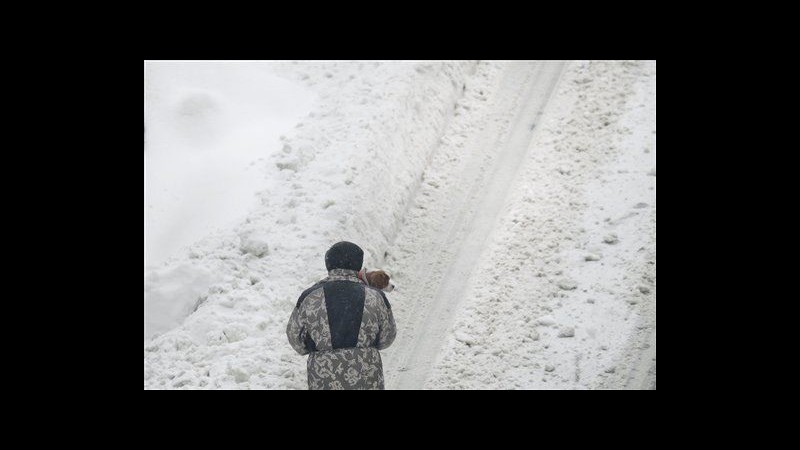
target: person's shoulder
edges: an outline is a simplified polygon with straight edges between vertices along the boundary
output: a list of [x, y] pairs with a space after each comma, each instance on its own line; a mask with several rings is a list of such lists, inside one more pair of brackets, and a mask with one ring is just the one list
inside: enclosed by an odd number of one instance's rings
[[377, 288], [368, 285], [364, 285], [364, 287], [365, 291], [368, 296], [376, 297], [380, 297], [384, 294], [383, 291]]
[[322, 288], [326, 280], [321, 280], [301, 293], [300, 297], [299, 297], [297, 302], [296, 307], [299, 307], [307, 298], [318, 290]]
[[383, 290], [373, 287], [369, 286], [365, 286], [366, 293], [368, 298], [371, 297], [374, 301], [378, 302], [382, 302], [386, 307], [390, 309], [391, 307], [387, 298]]

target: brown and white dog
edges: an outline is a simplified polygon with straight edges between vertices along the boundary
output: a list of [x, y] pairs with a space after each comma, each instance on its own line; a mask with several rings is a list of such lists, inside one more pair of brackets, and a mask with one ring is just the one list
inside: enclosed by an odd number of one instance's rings
[[390, 280], [390, 276], [384, 271], [380, 270], [369, 271], [365, 268], [358, 272], [358, 278], [367, 285], [373, 287], [380, 289], [387, 293], [392, 292], [395, 286]]

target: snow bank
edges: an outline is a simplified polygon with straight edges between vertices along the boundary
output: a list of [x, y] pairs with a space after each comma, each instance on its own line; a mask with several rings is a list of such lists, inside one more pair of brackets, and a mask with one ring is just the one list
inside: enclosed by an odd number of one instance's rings
[[264, 175], [252, 164], [256, 159], [280, 151], [279, 135], [288, 131], [312, 108], [313, 96], [306, 88], [272, 74], [269, 65], [253, 63], [186, 62], [146, 62], [145, 67], [145, 254], [147, 266], [153, 267], [215, 229], [232, 227], [258, 204], [254, 194], [264, 185]]
[[145, 286], [146, 313], [145, 322], [145, 339], [151, 338], [156, 334], [170, 330], [181, 324], [184, 318], [191, 314], [207, 294], [209, 288], [212, 284], [222, 281], [218, 275], [208, 267], [202, 264], [181, 263], [159, 270], [151, 270], [147, 275], [147, 282]]
[[[365, 251], [365, 266], [383, 268], [385, 251], [403, 221], [405, 211], [422, 181], [422, 175], [463, 91], [464, 82], [476, 65], [470, 62], [422, 63], [311, 62], [307, 63], [269, 63], [271, 72], [304, 85], [319, 97], [313, 111], [295, 126], [293, 133], [281, 135], [279, 151], [266, 154], [252, 169], [263, 176], [257, 204], [239, 225], [212, 233], [146, 276], [145, 316], [165, 310], [184, 312], [196, 308], [180, 325], [145, 343], [145, 388], [202, 388], [305, 388], [305, 360], [288, 347], [283, 329], [300, 292], [325, 275], [323, 256], [329, 245], [342, 239], [358, 243]], [[192, 290], [173, 297], [181, 305], [167, 306], [171, 290], [182, 272], [200, 282]], [[215, 96], [196, 96], [187, 108], [203, 110], [203, 114], [217, 114]], [[261, 141], [253, 140], [248, 143], [255, 150]], [[219, 131], [212, 127], [209, 132], [212, 136]]]

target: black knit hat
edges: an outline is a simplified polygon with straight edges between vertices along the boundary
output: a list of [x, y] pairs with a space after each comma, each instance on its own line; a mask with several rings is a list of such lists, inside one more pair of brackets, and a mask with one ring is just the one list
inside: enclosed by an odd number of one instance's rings
[[328, 271], [335, 269], [346, 269], [358, 271], [362, 268], [364, 251], [355, 244], [346, 241], [342, 241], [335, 244], [326, 252], [325, 259], [326, 267]]

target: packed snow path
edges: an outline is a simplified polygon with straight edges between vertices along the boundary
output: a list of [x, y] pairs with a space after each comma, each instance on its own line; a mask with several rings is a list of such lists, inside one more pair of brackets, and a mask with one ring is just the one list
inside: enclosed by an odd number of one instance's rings
[[655, 389], [655, 66], [648, 63], [512, 63], [506, 63], [489, 76], [482, 66], [465, 87], [469, 107], [457, 109], [427, 167], [418, 193], [410, 204], [399, 233], [386, 252], [385, 266], [394, 269], [398, 288], [390, 296], [400, 332], [394, 346], [384, 351], [388, 389]]
[[[410, 313], [402, 322], [402, 330], [387, 361], [387, 387], [391, 389], [414, 389], [422, 386], [433, 364], [464, 293], [465, 281], [470, 279], [505, 198], [511, 182], [528, 150], [532, 135], [562, 72], [563, 63], [521, 63], [513, 65], [503, 78], [497, 97], [498, 105], [513, 105], [512, 111], [501, 111], [493, 122], [492, 115], [499, 112], [490, 108], [485, 109], [485, 127], [477, 129], [463, 145], [463, 159], [456, 164], [437, 166], [425, 176], [448, 179], [448, 183], [440, 188], [438, 204], [423, 206], [432, 213], [419, 217], [413, 228], [421, 227], [431, 231], [422, 244], [415, 241], [416, 248], [425, 248], [406, 267], [407, 297], [415, 301]], [[420, 196], [429, 197], [424, 190]]]

